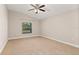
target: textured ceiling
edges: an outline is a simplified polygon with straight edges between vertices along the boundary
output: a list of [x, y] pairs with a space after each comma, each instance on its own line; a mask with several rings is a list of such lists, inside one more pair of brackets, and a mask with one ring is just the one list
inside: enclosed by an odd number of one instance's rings
[[28, 4], [7, 4], [7, 8], [10, 10], [15, 11], [26, 14], [34, 18], [41, 20], [42, 18], [42, 20], [48, 18], [50, 16], [58, 15], [59, 14], [72, 10], [77, 9], [78, 6], [75, 4], [46, 4], [46, 5], [43, 9], [47, 10], [45, 11], [47, 12], [41, 12], [40, 10], [39, 14], [35, 14], [35, 12], [33, 11], [27, 11], [32, 8], [34, 8]]

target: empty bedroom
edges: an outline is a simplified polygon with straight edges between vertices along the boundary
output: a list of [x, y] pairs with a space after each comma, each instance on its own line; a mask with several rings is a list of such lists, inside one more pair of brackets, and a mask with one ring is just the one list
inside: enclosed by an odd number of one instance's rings
[[0, 4], [0, 54], [3, 55], [78, 55], [79, 53], [79, 5], [77, 4]]

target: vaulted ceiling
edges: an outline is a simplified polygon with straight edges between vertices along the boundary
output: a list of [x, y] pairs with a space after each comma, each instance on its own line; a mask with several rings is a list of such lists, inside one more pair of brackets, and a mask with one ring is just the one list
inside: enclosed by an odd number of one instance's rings
[[39, 19], [39, 20], [49, 18], [47, 17], [57, 15], [71, 10], [77, 9], [79, 7], [75, 4], [44, 4], [46, 5], [43, 9], [47, 10], [45, 11], [47, 12], [41, 12], [41, 11], [37, 14], [36, 15], [34, 11], [27, 11], [32, 8], [34, 8], [29, 4], [7, 4], [8, 11], [9, 10], [15, 11], [26, 14], [34, 18]]

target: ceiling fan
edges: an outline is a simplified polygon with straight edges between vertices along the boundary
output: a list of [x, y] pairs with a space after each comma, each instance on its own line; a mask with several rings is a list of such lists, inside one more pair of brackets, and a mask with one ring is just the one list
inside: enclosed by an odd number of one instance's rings
[[27, 10], [30, 11], [34, 10], [37, 15], [39, 12], [40, 11], [45, 12], [45, 10], [41, 8], [45, 7], [45, 5], [33, 4], [29, 4], [34, 8], [32, 9]]

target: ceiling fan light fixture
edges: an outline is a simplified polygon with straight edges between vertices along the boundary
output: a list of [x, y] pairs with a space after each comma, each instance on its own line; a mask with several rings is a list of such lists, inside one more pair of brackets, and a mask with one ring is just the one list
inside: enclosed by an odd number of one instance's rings
[[[45, 6], [45, 5], [33, 4], [30, 5], [34, 8], [34, 12], [37, 14], [39, 13], [39, 11], [45, 12], [46, 11], [40, 8], [46, 7]], [[29, 9], [32, 10], [33, 10], [33, 9]]]
[[38, 8], [37, 10], [36, 8], [35, 13], [38, 14], [39, 12]]

